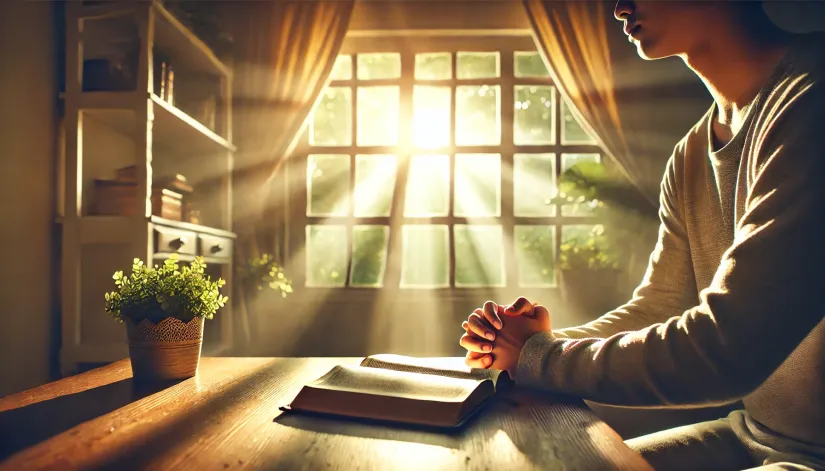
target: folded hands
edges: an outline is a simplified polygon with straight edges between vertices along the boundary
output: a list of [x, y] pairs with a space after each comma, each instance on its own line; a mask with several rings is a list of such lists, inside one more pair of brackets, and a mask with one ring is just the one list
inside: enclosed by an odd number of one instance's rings
[[549, 311], [543, 306], [520, 297], [511, 305], [503, 306], [491, 301], [484, 302], [483, 307], [475, 310], [462, 325], [465, 331], [459, 341], [460, 345], [467, 350], [465, 361], [468, 366], [475, 368], [489, 368], [507, 370], [514, 377], [522, 348], [529, 338], [538, 332], [551, 331]]

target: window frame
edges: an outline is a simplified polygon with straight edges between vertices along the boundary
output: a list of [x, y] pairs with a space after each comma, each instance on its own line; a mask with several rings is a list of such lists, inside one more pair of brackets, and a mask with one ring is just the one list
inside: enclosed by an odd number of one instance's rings
[[[505, 177], [505, 169], [513, 167], [515, 154], [554, 154], [557, 186], [562, 172], [562, 154], [599, 153], [602, 164], [610, 170], [613, 164], [597, 144], [562, 144], [562, 99], [557, 86], [555, 92], [556, 107], [554, 123], [555, 143], [550, 145], [515, 145], [513, 141], [514, 97], [516, 85], [555, 85], [551, 78], [516, 78], [514, 72], [514, 52], [536, 52], [536, 47], [531, 35], [519, 33], [493, 36], [433, 36], [347, 37], [339, 54], [352, 56], [353, 70], [351, 79], [331, 81], [327, 86], [350, 87], [352, 96], [352, 145], [344, 147], [312, 147], [309, 143], [309, 120], [288, 168], [287, 181], [292, 184], [303, 182], [302, 188], [288, 188], [290, 213], [289, 237], [295, 250], [285, 249], [288, 255], [299, 258], [293, 264], [295, 285], [308, 290], [333, 290], [352, 293], [363, 292], [370, 298], [376, 292], [389, 290], [409, 293], [410, 298], [422, 290], [475, 299], [491, 293], [538, 292], [558, 289], [558, 279], [551, 285], [519, 285], [514, 234], [516, 225], [554, 226], [554, 261], [558, 264], [563, 226], [601, 224], [597, 216], [564, 216], [560, 204], [552, 217], [515, 217], [513, 201], [513, 178]], [[396, 177], [390, 217], [353, 217], [354, 198], [350, 195], [350, 215], [338, 217], [314, 217], [306, 215], [308, 186], [306, 182], [306, 162], [309, 154], [347, 154], [350, 158], [350, 191], [355, 188], [356, 156], [366, 154], [396, 154]], [[455, 286], [455, 265], [454, 226], [463, 224], [472, 225], [494, 224], [502, 227], [505, 286]], [[401, 287], [402, 226], [407, 224], [448, 225], [449, 287]], [[501, 187], [500, 215], [496, 217], [458, 217], [453, 215], [454, 205], [456, 154], [471, 154], [476, 153], [500, 154], [501, 159]], [[501, 143], [494, 146], [455, 146], [456, 87], [462, 85], [492, 85], [500, 85]], [[449, 194], [449, 215], [434, 217], [405, 217], [403, 213], [410, 156], [421, 153], [449, 155], [450, 165]], [[399, 85], [399, 140], [396, 146], [357, 146], [357, 91], [359, 83], [363, 86]], [[314, 225], [345, 225], [347, 236], [347, 272], [344, 286], [315, 286], [306, 284], [306, 227]], [[445, 148], [418, 149], [412, 145], [413, 128], [412, 123], [414, 85], [451, 86], [450, 129], [450, 145]], [[350, 285], [353, 257], [352, 230], [355, 225], [383, 225], [389, 227], [389, 234], [383, 284], [371, 287]], [[372, 80], [366, 85], [357, 79], [357, 53], [401, 53], [401, 78]], [[456, 52], [499, 52], [499, 78], [471, 79], [458, 79], [456, 71]], [[452, 78], [448, 80], [416, 80], [414, 76], [415, 54], [434, 53], [452, 51]]]

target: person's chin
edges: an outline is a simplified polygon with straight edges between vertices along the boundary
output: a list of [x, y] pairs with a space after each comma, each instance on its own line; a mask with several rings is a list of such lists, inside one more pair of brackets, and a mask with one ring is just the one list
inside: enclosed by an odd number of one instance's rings
[[638, 55], [645, 60], [655, 60], [671, 56], [672, 54], [660, 50], [657, 46], [656, 42], [646, 38], [634, 40], [636, 46]]

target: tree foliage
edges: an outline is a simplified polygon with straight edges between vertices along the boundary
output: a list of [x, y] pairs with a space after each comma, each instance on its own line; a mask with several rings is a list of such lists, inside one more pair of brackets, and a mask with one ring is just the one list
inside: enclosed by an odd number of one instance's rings
[[651, 211], [651, 205], [638, 190], [625, 182], [607, 173], [603, 165], [592, 162], [580, 162], [569, 169], [562, 175], [559, 197], [554, 202], [559, 204], [572, 203], [585, 204], [594, 209], [593, 215], [605, 223], [596, 226], [584, 237], [571, 238], [561, 241], [559, 267], [564, 270], [579, 269], [599, 270], [604, 269], [617, 269], [624, 264], [628, 249], [638, 236], [641, 226], [650, 220], [651, 214], [655, 217], [655, 210]]

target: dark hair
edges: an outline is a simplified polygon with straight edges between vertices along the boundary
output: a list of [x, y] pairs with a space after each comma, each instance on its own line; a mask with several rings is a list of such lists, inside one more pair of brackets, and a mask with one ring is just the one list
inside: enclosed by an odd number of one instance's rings
[[737, 17], [741, 20], [741, 24], [751, 37], [762, 42], [769, 43], [773, 43], [782, 41], [786, 39], [789, 33], [778, 26], [771, 20], [764, 9], [764, 0], [740, 0], [731, 2], [731, 4], [737, 11]]

